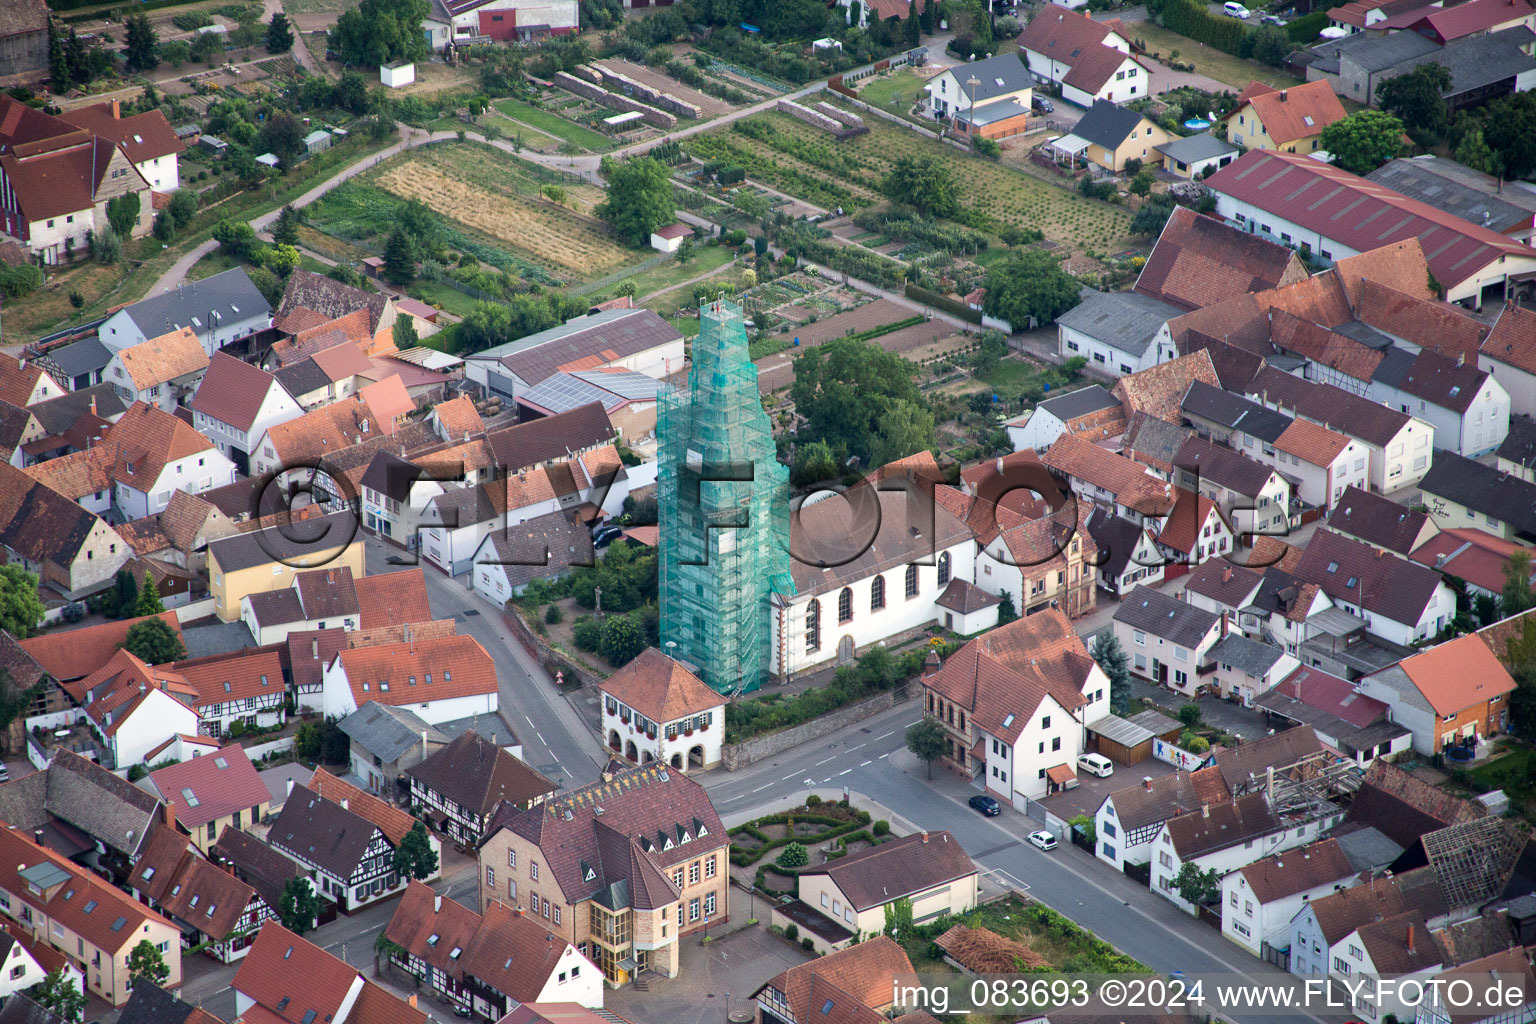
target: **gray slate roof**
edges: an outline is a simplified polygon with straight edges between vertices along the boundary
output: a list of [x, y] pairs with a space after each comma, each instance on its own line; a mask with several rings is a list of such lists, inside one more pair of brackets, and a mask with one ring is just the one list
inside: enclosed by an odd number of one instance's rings
[[1195, 381], [1190, 386], [1181, 407], [1185, 416], [1196, 417], [1273, 442], [1289, 427], [1292, 421], [1291, 417], [1269, 409], [1243, 396], [1214, 387], [1202, 381]]
[[1536, 465], [1536, 421], [1529, 416], [1521, 414], [1512, 414], [1510, 418], [1508, 435], [1497, 451], [1497, 457], [1523, 466]]
[[1141, 356], [1164, 323], [1183, 314], [1182, 310], [1169, 304], [1132, 292], [1094, 292], [1075, 308], [1058, 318], [1057, 323], [1133, 356]]
[[118, 1020], [118, 1024], [183, 1024], [198, 1008], [180, 1000], [170, 993], [148, 981], [140, 981], [134, 985], [130, 998]]
[[228, 572], [268, 563], [279, 558], [296, 559], [326, 548], [349, 542], [357, 535], [357, 517], [349, 511], [311, 519], [293, 522], [281, 527], [255, 531], [226, 538], [209, 545], [210, 557], [216, 557], [222, 571]]
[[1384, 35], [1369, 33], [1359, 33], [1343, 39], [1329, 41], [1312, 47], [1311, 52], [1317, 56], [1310, 66], [1330, 74], [1339, 74], [1342, 56], [1368, 72], [1379, 72], [1413, 58], [1438, 52], [1440, 48], [1435, 42], [1415, 32], [1399, 32]]
[[[1367, 178], [1433, 207], [1476, 224], [1487, 224], [1496, 230], [1502, 230], [1522, 220], [1529, 221], [1536, 212], [1536, 195], [1514, 187], [1501, 189], [1498, 180], [1433, 156], [1408, 159], [1395, 159], [1371, 172]], [[1530, 61], [1531, 66], [1536, 69], [1536, 61]]]
[[41, 1006], [23, 994], [18, 993], [7, 1000], [4, 1006], [0, 1008], [0, 1024], [65, 1024], [65, 1018]]
[[1238, 153], [1238, 147], [1207, 132], [1171, 141], [1153, 148], [1170, 158], [1188, 164]]
[[392, 763], [413, 747], [420, 746], [424, 731], [429, 743], [446, 744], [449, 738], [408, 709], [392, 707], [375, 701], [370, 701], [338, 723], [338, 727], [354, 742], [385, 763]]
[[1419, 484], [1424, 493], [1453, 500], [1475, 511], [1508, 523], [1517, 533], [1528, 536], [1536, 535], [1536, 485], [1450, 451], [1436, 451], [1431, 467]]
[[289, 395], [297, 397], [328, 387], [332, 382], [328, 374], [310, 357], [272, 371], [274, 376]]
[[622, 358], [682, 337], [675, 327], [651, 310], [640, 308], [619, 308], [576, 317], [557, 327], [471, 355], [470, 360], [498, 362], [527, 385], [538, 384], [558, 372], [559, 366], [610, 350]]
[[1284, 654], [1280, 648], [1250, 639], [1240, 634], [1233, 633], [1222, 638], [1210, 650], [1211, 659], [1239, 670], [1253, 677], [1263, 677]]
[[1220, 616], [1139, 584], [1121, 603], [1114, 616], [1114, 620], [1164, 639], [1183, 647], [1194, 648], [1219, 621]]
[[1121, 402], [1100, 385], [1095, 384], [1078, 390], [1040, 403], [1038, 408], [1047, 410], [1064, 422], [1095, 412], [1116, 407]]
[[62, 373], [71, 378], [102, 370], [111, 361], [112, 351], [96, 337], [92, 337], [48, 351], [46, 355], [47, 361], [57, 366]]
[[1436, 53], [1425, 54], [1402, 62], [1393, 69], [1406, 74], [1421, 64], [1432, 62], [1443, 64], [1451, 73], [1451, 89], [1444, 95], [1455, 96], [1481, 89], [1536, 68], [1536, 62], [1520, 48], [1536, 42], [1536, 33], [1522, 26], [1487, 35], [1474, 36], [1452, 41]]
[[137, 852], [149, 828], [159, 815], [159, 800], [91, 761], [67, 750], [59, 750], [48, 770], [0, 786], [0, 820], [25, 831], [47, 826], [50, 816], [59, 818], [107, 846], [131, 855]]
[[1093, 107], [1087, 111], [1072, 130], [1073, 135], [1111, 150], [1115, 149], [1125, 141], [1143, 118], [1142, 113], [1105, 100], [1095, 100]]
[[271, 315], [271, 307], [251, 281], [243, 268], [238, 267], [201, 280], [179, 286], [171, 291], [144, 299], [125, 308], [125, 312], [146, 336], [152, 338], [174, 331], [183, 326], [195, 327], [194, 318], [202, 324], [201, 331], [211, 330], [210, 313], [217, 313], [221, 325]]
[[96, 403], [96, 416], [111, 420], [122, 415], [127, 408], [120, 395], [112, 385], [104, 383], [64, 394], [64, 395], [27, 407], [48, 434], [62, 434], [75, 424], [82, 416], [90, 413], [92, 398]]
[[1027, 67], [1018, 53], [1008, 53], [950, 69], [967, 97], [972, 93], [967, 83], [973, 75], [979, 80], [975, 90], [975, 101], [978, 106], [996, 98], [1033, 86], [1033, 80]]
[[1095, 508], [1085, 525], [1102, 557], [1098, 568], [1117, 580], [1126, 570], [1144, 529], [1131, 521], [1100, 508]]

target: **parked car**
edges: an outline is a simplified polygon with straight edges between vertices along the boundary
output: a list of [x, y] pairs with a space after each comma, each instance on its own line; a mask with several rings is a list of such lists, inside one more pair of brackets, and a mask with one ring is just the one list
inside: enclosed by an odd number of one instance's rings
[[1223, 13], [1230, 17], [1246, 20], [1250, 17], [1251, 12], [1241, 3], [1236, 2], [1236, 0], [1228, 0], [1223, 5]]
[[1055, 111], [1054, 105], [1050, 99], [1035, 94], [1032, 98], [1032, 106], [1035, 111], [1049, 114]]
[[1055, 849], [1058, 844], [1056, 838], [1049, 831], [1039, 830], [1029, 834], [1028, 839], [1031, 844], [1043, 851], [1049, 851]]
[[969, 806], [986, 816], [999, 816], [1001, 809], [999, 803], [992, 797], [984, 795], [975, 795], [968, 800]]
[[610, 525], [601, 527], [593, 532], [593, 543], [595, 548], [600, 549], [607, 547], [623, 533], [622, 528]]
[[1287, 19], [1274, 14], [1266, 13], [1260, 19], [1262, 23], [1272, 25], [1278, 27], [1284, 27], [1287, 23]]
[[1077, 763], [1079, 769], [1089, 774], [1102, 778], [1110, 777], [1113, 773], [1113, 764], [1110, 760], [1099, 754], [1084, 754], [1079, 757]]

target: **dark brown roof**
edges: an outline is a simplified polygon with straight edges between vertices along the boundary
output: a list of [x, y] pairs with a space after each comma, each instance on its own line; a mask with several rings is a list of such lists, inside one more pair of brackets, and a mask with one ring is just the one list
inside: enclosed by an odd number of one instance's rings
[[356, 288], [322, 275], [299, 269], [290, 274], [278, 307], [275, 319], [287, 316], [295, 309], [301, 307], [317, 312], [330, 321], [362, 309], [368, 310], [370, 332], [377, 330], [380, 319], [389, 300], [389, 296]]
[[229, 828], [222, 831], [210, 852], [215, 859], [222, 858], [232, 866], [237, 876], [251, 886], [274, 910], [278, 908], [283, 890], [290, 879], [304, 877], [304, 870], [294, 861], [246, 831]]
[[520, 759], [471, 730], [461, 734], [450, 743], [408, 770], [406, 774], [430, 790], [454, 802], [469, 812], [482, 815], [490, 814], [503, 802], [524, 808], [555, 791], [555, 784]]
[[1114, 790], [1107, 799], [1113, 800], [1116, 818], [1126, 832], [1162, 822], [1199, 808], [1203, 804], [1212, 804], [1230, 799], [1229, 790], [1218, 767], [1212, 766], [1193, 772], [1178, 772]]
[[1336, 503], [1330, 522], [1336, 529], [1381, 548], [1405, 556], [1414, 549], [1429, 517], [1423, 513], [1351, 484]]
[[190, 404], [193, 409], [219, 421], [245, 431], [250, 429], [274, 380], [271, 374], [221, 351], [214, 354]]
[[287, 643], [293, 682], [296, 686], [320, 685], [324, 669], [346, 645], [346, 633], [341, 627], [318, 630], [295, 631], [288, 634]]
[[1394, 875], [1367, 880], [1361, 885], [1339, 891], [1309, 902], [1322, 933], [1330, 945], [1343, 939], [1351, 932], [1364, 925], [1415, 910], [1428, 917], [1443, 913], [1447, 908], [1431, 868], [1425, 867]]
[[1480, 349], [1481, 353], [1491, 359], [1503, 362], [1529, 373], [1536, 373], [1536, 312], [1514, 304], [1507, 304]]
[[865, 911], [905, 897], [910, 897], [946, 883], [955, 883], [976, 873], [977, 868], [950, 832], [939, 832], [914, 834], [884, 843], [830, 862], [819, 869], [807, 871], [801, 874], [827, 874], [858, 911]]
[[1236, 794], [1252, 788], [1256, 780], [1261, 785], [1266, 777], [1266, 769], [1272, 767], [1277, 770], [1291, 765], [1308, 756], [1321, 752], [1323, 748], [1311, 726], [1302, 725], [1276, 734], [1224, 749], [1215, 755], [1216, 766], [1221, 772], [1227, 787]]
[[557, 963], [568, 947], [566, 939], [554, 935], [541, 921], [511, 909], [499, 901], [492, 901], [487, 907], [461, 961], [463, 972], [519, 1002], [537, 1001]]
[[428, 885], [414, 880], [409, 882], [385, 930], [386, 937], [410, 954], [457, 980], [461, 967], [460, 958], [470, 945], [480, 922], [480, 915], [473, 910], [438, 894]]
[[0, 630], [0, 669], [5, 672], [11, 688], [17, 691], [29, 689], [43, 681], [47, 673], [26, 649], [8, 631]]
[[1269, 806], [1267, 794], [1253, 793], [1233, 800], [1207, 805], [1166, 821], [1165, 827], [1180, 858], [1186, 861], [1281, 831], [1284, 824]]
[[1191, 569], [1185, 588], [1232, 609], [1241, 608], [1246, 600], [1254, 594], [1260, 584], [1263, 573], [1230, 563], [1223, 559], [1214, 559]]
[[1438, 967], [1444, 962], [1445, 954], [1438, 941], [1426, 926], [1424, 914], [1417, 909], [1360, 926], [1357, 935], [1380, 975], [1410, 974], [1424, 970]]
[[1240, 869], [1259, 903], [1265, 903], [1312, 889], [1331, 882], [1342, 882], [1355, 874], [1339, 843], [1332, 838], [1298, 849], [1289, 851], [1259, 860]]
[[1449, 826], [1477, 820], [1487, 815], [1487, 807], [1477, 802], [1459, 798], [1381, 759], [1373, 762], [1351, 804], [1347, 819], [1376, 828], [1404, 848], [1415, 844], [1421, 836]]
[[157, 109], [125, 117], [113, 116], [116, 104], [105, 102], [64, 111], [58, 115], [60, 119], [80, 128], [93, 132], [118, 144], [133, 163], [140, 164], [148, 160], [179, 153], [186, 148], [162, 112]]
[[1294, 573], [1301, 579], [1318, 584], [1331, 599], [1356, 605], [1395, 622], [1411, 625], [1416, 624], [1441, 582], [1439, 574], [1430, 569], [1384, 553], [1368, 544], [1350, 539], [1328, 529], [1318, 529], [1306, 547]]
[[997, 595], [991, 594], [976, 585], [957, 577], [952, 579], [944, 591], [935, 601], [939, 606], [963, 615], [968, 614], [999, 603], [1001, 599]]
[[317, 865], [339, 878], [349, 878], [358, 867], [378, 827], [358, 814], [311, 791], [301, 793], [296, 790], [285, 803], [281, 814], [271, 825], [267, 840], [277, 848]]
[[1272, 367], [1264, 367], [1243, 390], [1263, 404], [1273, 406], [1296, 417], [1319, 423], [1379, 447], [1388, 446], [1410, 419], [1410, 415], [1327, 383], [1312, 382]]
[[343, 566], [296, 573], [295, 585], [302, 603], [306, 620], [324, 620], [359, 615], [359, 603], [350, 566]]
[[1308, 272], [1297, 254], [1288, 248], [1186, 207], [1178, 207], [1165, 225], [1133, 288], [1140, 294], [1179, 306], [1186, 311], [1206, 306], [1241, 293], [1265, 290], [1302, 279]]
[[579, 451], [612, 441], [617, 437], [601, 403], [595, 402], [570, 411], [495, 431], [487, 435], [499, 467], [507, 474], [553, 460], [562, 460]]

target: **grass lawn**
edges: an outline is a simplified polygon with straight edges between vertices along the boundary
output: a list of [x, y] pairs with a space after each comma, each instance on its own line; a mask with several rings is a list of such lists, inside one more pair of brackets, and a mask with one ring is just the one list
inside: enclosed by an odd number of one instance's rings
[[699, 276], [711, 273], [731, 263], [735, 251], [729, 246], [705, 246], [695, 249], [695, 258], [685, 265], [671, 259], [625, 279], [635, 284], [637, 299], [643, 300], [657, 293]]
[[437, 306], [449, 312], [459, 316], [467, 315], [474, 305], [476, 300], [464, 293], [441, 282], [419, 280], [407, 287], [407, 294], [430, 305]]
[[191, 267], [188, 273], [188, 278], [195, 281], [200, 280], [242, 265], [239, 261], [234, 259], [220, 249], [216, 249], [200, 259]]
[[613, 148], [613, 141], [608, 137], [550, 112], [515, 99], [508, 98], [496, 101], [494, 107], [509, 118], [593, 152], [603, 152]]
[[927, 80], [908, 69], [875, 77], [859, 91], [859, 99], [880, 108], [904, 115], [923, 94], [922, 89]]
[[1507, 753], [1471, 770], [1469, 775], [1479, 784], [1490, 789], [1503, 789], [1513, 797], [1526, 800], [1532, 793], [1534, 788], [1528, 782], [1532, 759], [1536, 757], [1536, 750], [1526, 747], [1512, 747]]
[[1161, 54], [1166, 61], [1176, 49], [1182, 60], [1193, 61], [1196, 72], [1227, 84], [1234, 93], [1239, 92], [1254, 80], [1280, 88], [1298, 84], [1299, 80], [1279, 70], [1252, 60], [1245, 60], [1213, 48], [1149, 22], [1137, 22], [1131, 35], [1143, 41], [1152, 54]]
[[673, 316], [667, 319], [686, 339], [696, 336], [700, 331], [700, 321], [698, 317]]
[[1006, 358], [1001, 360], [995, 368], [978, 377], [1000, 394], [1015, 397], [1028, 384], [1039, 375], [1039, 368], [1032, 364], [1016, 358]]

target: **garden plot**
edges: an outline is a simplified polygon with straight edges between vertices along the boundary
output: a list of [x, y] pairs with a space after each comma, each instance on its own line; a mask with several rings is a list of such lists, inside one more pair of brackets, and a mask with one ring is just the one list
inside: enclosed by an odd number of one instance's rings
[[736, 107], [719, 98], [690, 87], [660, 71], [617, 58], [606, 58], [597, 62], [627, 77], [667, 93], [699, 107], [707, 118], [730, 112]]

